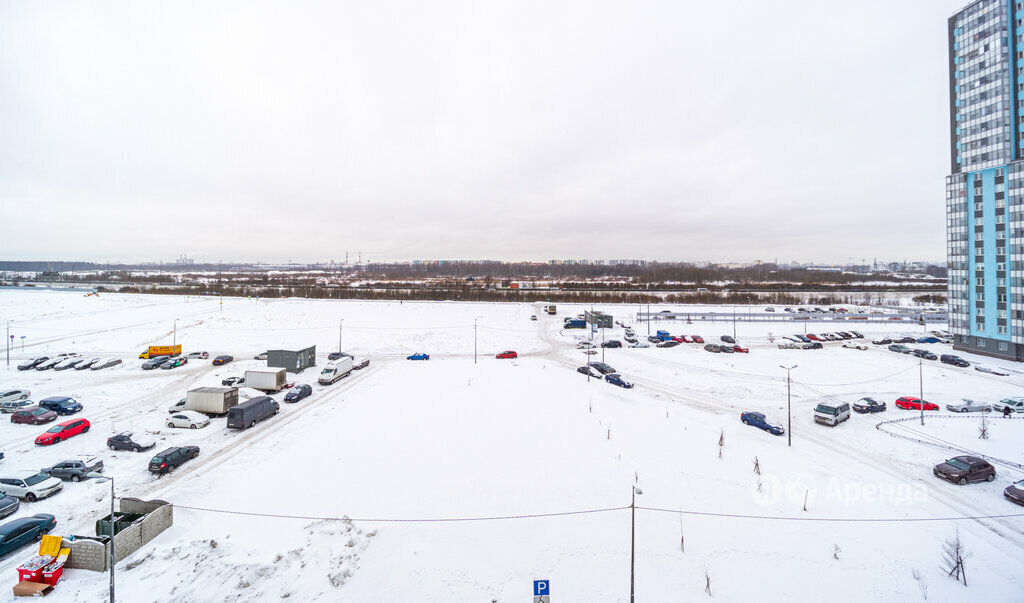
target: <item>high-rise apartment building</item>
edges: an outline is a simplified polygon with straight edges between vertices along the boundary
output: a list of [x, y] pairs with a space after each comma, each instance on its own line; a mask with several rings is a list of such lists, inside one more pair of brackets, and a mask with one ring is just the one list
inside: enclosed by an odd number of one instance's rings
[[951, 174], [946, 178], [948, 285], [950, 324], [956, 349], [1024, 361], [1024, 0], [977, 0], [948, 19], [950, 100]]

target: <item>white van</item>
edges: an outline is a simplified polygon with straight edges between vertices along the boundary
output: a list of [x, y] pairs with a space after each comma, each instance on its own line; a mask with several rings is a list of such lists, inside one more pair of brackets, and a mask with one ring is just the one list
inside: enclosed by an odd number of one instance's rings
[[343, 357], [327, 364], [321, 372], [318, 379], [318, 383], [322, 385], [327, 385], [332, 384], [351, 373], [353, 369], [353, 357]]
[[817, 405], [814, 411], [814, 418], [815, 422], [827, 425], [834, 426], [850, 418], [850, 405], [847, 403], [822, 402]]

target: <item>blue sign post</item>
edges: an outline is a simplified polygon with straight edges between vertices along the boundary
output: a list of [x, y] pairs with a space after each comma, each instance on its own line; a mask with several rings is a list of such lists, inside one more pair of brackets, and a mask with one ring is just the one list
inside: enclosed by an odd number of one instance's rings
[[550, 603], [550, 582], [547, 580], [534, 580], [533, 584], [534, 588], [534, 603]]

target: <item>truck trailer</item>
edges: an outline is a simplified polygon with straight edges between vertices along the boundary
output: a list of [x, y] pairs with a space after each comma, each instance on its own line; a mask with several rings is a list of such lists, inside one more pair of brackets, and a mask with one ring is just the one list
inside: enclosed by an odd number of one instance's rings
[[343, 357], [327, 364], [321, 372], [317, 382], [322, 385], [327, 385], [332, 384], [340, 379], [349, 375], [353, 369], [353, 357]]
[[180, 345], [166, 346], [149, 346], [147, 350], [145, 350], [139, 354], [138, 358], [143, 359], [148, 359], [161, 356], [177, 356], [181, 354], [182, 346]]
[[238, 388], [232, 387], [200, 387], [187, 391], [185, 409], [196, 411], [207, 414], [221, 415], [227, 413], [230, 408], [238, 404], [239, 400]]
[[565, 321], [564, 326], [565, 329], [586, 329], [587, 325], [586, 321], [582, 319], [571, 319]]
[[245, 374], [245, 386], [262, 391], [277, 392], [284, 388], [286, 381], [286, 369], [282, 368], [268, 368], [266, 369], [259, 369], [247, 370]]

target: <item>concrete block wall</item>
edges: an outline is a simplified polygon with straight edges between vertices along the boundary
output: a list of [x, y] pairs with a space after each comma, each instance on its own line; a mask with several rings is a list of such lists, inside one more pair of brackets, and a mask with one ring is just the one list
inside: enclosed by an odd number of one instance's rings
[[[146, 514], [146, 516], [116, 534], [113, 540], [115, 562], [121, 561], [149, 542], [173, 524], [173, 506], [162, 500], [145, 501], [135, 498], [121, 498], [119, 507], [121, 513]], [[64, 545], [71, 549], [71, 554], [65, 567], [103, 572], [109, 570], [109, 543], [86, 539], [71, 541], [64, 541]]]

